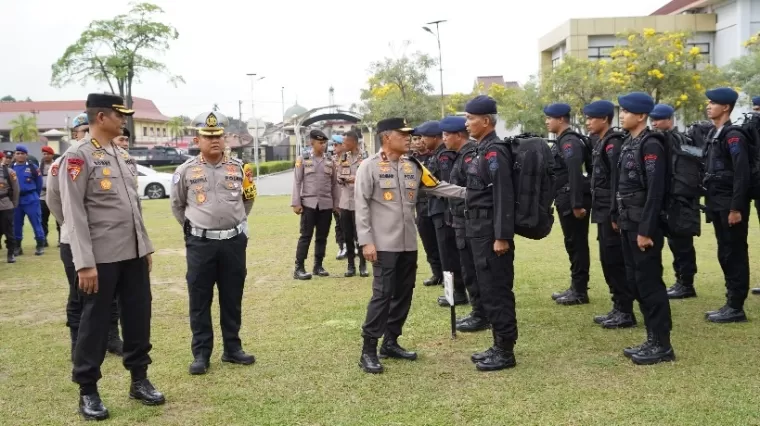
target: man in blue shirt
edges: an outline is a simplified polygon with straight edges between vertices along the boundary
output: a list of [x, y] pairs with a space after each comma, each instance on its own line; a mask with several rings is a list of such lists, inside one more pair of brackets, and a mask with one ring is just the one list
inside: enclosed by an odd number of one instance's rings
[[40, 195], [43, 185], [43, 181], [42, 176], [37, 166], [28, 161], [28, 150], [26, 146], [20, 144], [16, 146], [15, 157], [13, 168], [17, 176], [20, 190], [20, 194], [19, 203], [14, 212], [14, 232], [16, 241], [15, 250], [17, 256], [22, 255], [23, 251], [21, 245], [23, 234], [24, 215], [28, 217], [33, 228], [37, 244], [36, 247], [35, 255], [41, 255], [44, 253], [43, 246], [45, 238], [41, 220], [41, 214]]

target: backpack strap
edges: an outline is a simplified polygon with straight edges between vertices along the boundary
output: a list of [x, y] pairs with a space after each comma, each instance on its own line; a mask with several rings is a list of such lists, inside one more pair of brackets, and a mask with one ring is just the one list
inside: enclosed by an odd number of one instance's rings
[[[639, 145], [638, 149], [637, 160], [638, 160], [640, 169], [642, 172], [640, 175], [640, 181], [642, 186], [646, 188], [645, 174], [646, 170], [644, 162], [643, 148], [645, 143], [651, 138], [657, 139], [662, 144], [667, 158], [669, 158], [670, 154], [670, 150], [667, 141], [667, 137], [664, 133], [650, 131], [642, 140]], [[667, 167], [669, 172], [671, 166], [669, 161], [666, 161]]]

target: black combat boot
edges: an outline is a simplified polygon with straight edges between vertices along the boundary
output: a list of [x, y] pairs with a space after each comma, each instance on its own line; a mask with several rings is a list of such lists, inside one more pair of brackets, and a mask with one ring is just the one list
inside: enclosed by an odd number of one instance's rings
[[624, 357], [631, 358], [635, 354], [650, 347], [652, 345], [654, 338], [653, 333], [649, 330], [647, 330], [647, 336], [646, 340], [642, 344], [635, 346], [628, 347], [623, 350]]
[[165, 403], [165, 398], [163, 394], [157, 390], [145, 376], [144, 378], [137, 379], [133, 378], [129, 392], [130, 399], [134, 399], [140, 401], [143, 405], [152, 406], [161, 405]]
[[482, 315], [478, 313], [471, 313], [471, 314], [460, 320], [456, 322], [456, 330], [462, 332], [475, 332], [485, 330], [490, 328], [490, 322]]
[[245, 353], [242, 349], [238, 349], [240, 350], [228, 352], [226, 350], [221, 357], [222, 362], [232, 363], [237, 364], [246, 365], [250, 365], [255, 363], [255, 355]]
[[562, 297], [555, 299], [555, 302], [560, 305], [566, 305], [564, 306], [575, 305], [588, 304], [590, 303], [588, 295], [586, 292], [577, 292], [573, 290], [570, 293]]
[[423, 281], [423, 285], [426, 286], [432, 286], [441, 285], [442, 283], [442, 278], [438, 276], [433, 275], [428, 279]]
[[197, 355], [192, 362], [189, 367], [189, 374], [194, 375], [201, 375], [206, 374], [208, 370], [210, 365], [209, 358], [203, 355]]
[[605, 321], [601, 324], [604, 329], [609, 329], [631, 328], [637, 325], [637, 322], [634, 314], [617, 311], [616, 314], [610, 317]]
[[397, 341], [396, 337], [389, 336], [385, 336], [384, 340], [379, 352], [379, 358], [393, 358], [409, 360], [413, 361], [417, 359], [417, 353], [408, 351], [400, 346]]
[[480, 371], [494, 371], [516, 367], [516, 361], [513, 350], [514, 342], [507, 340], [500, 336], [496, 336], [494, 346], [490, 349], [491, 353], [482, 360], [476, 363], [476, 369]]
[[760, 295], [760, 288], [754, 288], [750, 290], [753, 295]]
[[15, 255], [15, 250], [10, 247], [8, 247], [7, 254], [7, 263], [14, 263], [16, 262]]
[[44, 250], [43, 246], [44, 242], [43, 240], [38, 240], [36, 244], [35, 255], [38, 256], [42, 255], [44, 254]]
[[551, 298], [556, 301], [557, 299], [568, 296], [569, 295], [573, 292], [572, 288], [567, 288], [569, 289], [560, 292], [556, 292], [552, 293]]
[[378, 374], [383, 373], [384, 369], [377, 356], [377, 349], [378, 339], [368, 337], [364, 337], [364, 341], [359, 364], [363, 371], [373, 374]]
[[675, 361], [676, 358], [675, 353], [670, 343], [670, 332], [664, 332], [662, 333], [654, 333], [652, 341], [650, 345], [631, 356], [632, 362], [637, 365], [651, 365], [663, 362], [670, 362]]
[[355, 263], [352, 259], [348, 261], [348, 263], [347, 270], [344, 275], [346, 277], [354, 277], [356, 274], [356, 270]]
[[617, 307], [617, 305], [613, 304], [611, 311], [606, 314], [600, 315], [595, 316], [593, 319], [594, 323], [602, 325], [601, 324], [605, 321], [606, 321], [614, 316], [619, 311]]
[[667, 290], [667, 294], [669, 299], [684, 299], [697, 297], [697, 295], [693, 285], [689, 285], [685, 284], [679, 279], [674, 285]]
[[315, 264], [313, 270], [313, 275], [322, 277], [326, 277], [330, 275], [329, 274], [323, 267], [323, 260], [321, 259], [315, 259]]
[[304, 262], [302, 261], [296, 261], [295, 265], [295, 269], [293, 274], [293, 278], [299, 280], [310, 280], [313, 276], [305, 271]]
[[[465, 305], [469, 303], [466, 293], [454, 293], [454, 306], [461, 305]], [[449, 303], [445, 296], [439, 296], [437, 300], [438, 305], [442, 307], [450, 307]]]
[[107, 348], [107, 351], [112, 354], [119, 356], [123, 356], [123, 343], [119, 335], [118, 324], [112, 324], [109, 329]]
[[107, 409], [103, 404], [98, 392], [96, 391], [89, 393], [80, 395], [79, 404], [79, 411], [82, 417], [86, 420], [104, 420], [108, 418], [109, 414]]
[[737, 309], [732, 307], [727, 304], [718, 311], [713, 311], [706, 313], [706, 319], [711, 322], [718, 323], [725, 323], [746, 322], [747, 318], [745, 313], [743, 309]]
[[360, 277], [368, 277], [369, 275], [366, 264], [366, 261], [363, 256], [360, 256], [359, 261], [359, 271]]

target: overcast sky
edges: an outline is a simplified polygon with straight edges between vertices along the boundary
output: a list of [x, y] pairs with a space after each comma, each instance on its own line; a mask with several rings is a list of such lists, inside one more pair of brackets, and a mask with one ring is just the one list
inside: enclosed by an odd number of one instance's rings
[[[243, 100], [243, 115], [246, 120], [251, 114], [251, 85], [246, 73], [254, 72], [266, 77], [255, 86], [256, 115], [270, 121], [281, 121], [281, 89], [284, 85], [285, 108], [296, 102], [308, 108], [327, 105], [329, 99], [328, 88], [334, 86], [336, 103], [348, 105], [359, 100], [360, 90], [367, 81], [369, 63], [385, 56], [395, 57], [418, 50], [437, 56], [436, 38], [420, 28], [428, 21], [446, 19], [441, 28], [445, 92], [469, 91], [477, 75], [503, 75], [505, 79], [523, 82], [538, 69], [538, 39], [570, 18], [629, 16], [649, 15], [668, 0], [640, 0], [629, 2], [602, 0], [533, 0], [529, 1], [485, 0], [474, 1], [416, 0], [351, 1], [347, 0], [263, 0], [243, 1], [153, 0], [166, 11], [164, 21], [177, 27], [180, 36], [166, 56], [156, 58], [164, 61], [171, 71], [184, 77], [187, 83], [174, 88], [162, 75], [144, 75], [133, 89], [133, 95], [152, 99], [164, 114], [194, 116], [218, 103], [222, 112], [237, 118], [239, 100]], [[9, 94], [19, 99], [54, 100], [84, 99], [89, 92], [106, 90], [107, 86], [91, 83], [85, 86], [75, 84], [59, 89], [49, 86], [51, 65], [94, 19], [106, 19], [128, 10], [128, 1], [78, 0], [73, 2], [49, 0], [4, 0], [12, 3], [14, 8], [4, 7], [0, 31], [0, 47], [3, 59], [0, 68], [0, 97]], [[440, 85], [436, 69], [429, 77], [438, 92]], [[508, 38], [522, 42], [509, 45]], [[404, 49], [405, 39], [412, 43]]]

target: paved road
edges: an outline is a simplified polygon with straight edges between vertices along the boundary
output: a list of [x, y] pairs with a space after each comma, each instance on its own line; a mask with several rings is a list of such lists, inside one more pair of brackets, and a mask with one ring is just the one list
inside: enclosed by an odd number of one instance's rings
[[257, 189], [258, 195], [290, 195], [292, 190], [293, 176], [293, 171], [288, 171], [288, 172], [262, 177], [258, 180]]

